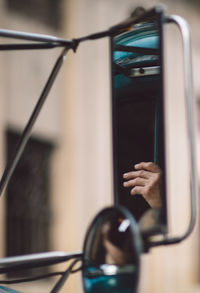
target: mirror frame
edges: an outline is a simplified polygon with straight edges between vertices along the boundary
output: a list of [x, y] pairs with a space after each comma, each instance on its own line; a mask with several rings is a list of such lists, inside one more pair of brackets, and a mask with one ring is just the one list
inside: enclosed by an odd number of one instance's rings
[[[165, 133], [164, 100], [164, 87], [163, 64], [163, 54], [164, 56], [163, 47], [163, 26], [165, 22], [165, 7], [161, 5], [157, 5], [153, 9], [146, 11], [140, 16], [134, 19], [131, 24], [135, 24], [146, 20], [153, 17], [158, 19], [158, 26], [160, 41], [159, 39], [160, 60], [160, 89], [159, 89], [161, 97], [160, 102], [160, 108], [162, 119], [160, 119], [160, 127], [163, 134], [161, 139], [162, 141], [162, 156], [163, 166], [165, 177], [162, 183], [162, 192], [164, 195], [162, 198], [163, 205], [161, 209], [161, 213], [159, 217], [159, 221], [156, 225], [149, 228], [149, 236], [155, 234], [166, 234], [168, 230], [167, 209], [167, 201], [166, 178], [165, 149]], [[114, 194], [114, 204], [117, 206], [121, 204], [119, 199], [118, 182], [117, 164], [118, 160], [117, 156], [116, 143], [117, 138], [116, 129], [116, 107], [113, 77], [113, 37], [118, 34], [116, 33], [110, 37], [110, 47], [111, 71], [112, 93], [111, 97], [112, 111], [112, 131], [113, 169]], [[130, 23], [129, 21], [128, 27], [130, 27]], [[121, 32], [119, 28], [118, 33]], [[130, 207], [124, 206], [128, 209]]]
[[91, 232], [98, 223], [99, 219], [109, 214], [110, 213], [116, 212], [117, 213], [121, 213], [124, 218], [129, 220], [130, 224], [130, 232], [132, 237], [133, 251], [134, 254], [136, 259], [136, 283], [134, 284], [133, 293], [137, 291], [138, 284], [139, 280], [140, 270], [140, 257], [143, 251], [143, 244], [138, 226], [134, 218], [130, 212], [125, 207], [119, 206], [114, 206], [110, 207], [107, 207], [102, 210], [95, 216], [93, 220], [89, 226], [87, 231], [85, 235], [86, 235], [84, 240], [83, 251], [83, 260], [82, 277], [82, 281], [84, 292], [87, 293], [85, 286], [84, 279], [84, 275], [85, 259], [86, 253], [85, 253], [88, 240]]

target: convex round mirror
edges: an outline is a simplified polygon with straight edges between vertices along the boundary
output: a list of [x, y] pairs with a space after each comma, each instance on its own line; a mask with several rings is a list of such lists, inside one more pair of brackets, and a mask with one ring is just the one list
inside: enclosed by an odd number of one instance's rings
[[83, 282], [85, 293], [104, 293], [108, 292], [117, 293], [123, 292], [124, 293], [131, 293], [136, 292], [139, 276], [140, 255], [142, 250], [142, 248], [139, 231], [132, 215], [127, 209], [120, 207], [112, 207], [105, 209], [98, 214], [93, 221], [86, 235], [84, 246], [84, 255], [82, 277], [83, 275]]

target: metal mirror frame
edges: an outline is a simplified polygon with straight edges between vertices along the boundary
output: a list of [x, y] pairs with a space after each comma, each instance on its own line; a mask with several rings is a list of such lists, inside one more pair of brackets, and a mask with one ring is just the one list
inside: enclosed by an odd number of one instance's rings
[[[132, 291], [133, 293], [137, 291], [138, 284], [140, 272], [140, 258], [141, 254], [143, 251], [143, 245], [139, 229], [137, 224], [131, 213], [125, 208], [121, 206], [111, 206], [113, 207], [109, 207], [105, 208], [98, 213], [94, 218], [89, 227], [86, 233], [86, 234], [83, 247], [83, 261], [82, 276], [82, 280], [84, 291], [86, 293], [88, 293], [85, 287], [84, 276], [84, 269], [86, 265], [85, 264], [87, 261], [87, 251], [86, 253], [87, 246], [89, 241], [91, 241], [89, 237], [95, 237], [95, 226], [98, 227], [98, 225], [101, 219], [112, 213], [120, 214], [126, 219], [129, 221], [129, 227], [132, 239], [133, 248], [133, 252], [136, 260], [135, 265], [136, 267], [135, 282], [133, 285]], [[93, 232], [93, 235], [91, 236], [91, 232]], [[115, 292], [114, 288], [113, 291]]]
[[[164, 101], [164, 97], [163, 64], [163, 26], [165, 22], [165, 8], [162, 6], [157, 6], [150, 10], [149, 10], [140, 17], [133, 21], [132, 24], [134, 24], [146, 21], [156, 18], [158, 23], [159, 40], [160, 62], [160, 83], [159, 88], [161, 98], [160, 101], [160, 116], [162, 116], [162, 119], [160, 119], [162, 134], [163, 132], [162, 139], [162, 152], [163, 152], [162, 156], [163, 166], [165, 177], [162, 183], [162, 190], [164, 195], [162, 198], [163, 205], [161, 209], [161, 213], [159, 217], [159, 223], [156, 224], [155, 227], [149, 227], [149, 234], [161, 233], [163, 234], [167, 233], [168, 228], [167, 213], [167, 201], [166, 178], [165, 155], [165, 132]], [[116, 109], [114, 93], [113, 70], [113, 60], [112, 62], [113, 54], [113, 36], [111, 36], [110, 41], [111, 62], [112, 82], [112, 120], [113, 142], [113, 166], [114, 188], [114, 201], [115, 205], [120, 205], [119, 197], [118, 186], [118, 182], [117, 167], [116, 169], [118, 158], [117, 159], [116, 142], [116, 136], [117, 138], [116, 129]]]

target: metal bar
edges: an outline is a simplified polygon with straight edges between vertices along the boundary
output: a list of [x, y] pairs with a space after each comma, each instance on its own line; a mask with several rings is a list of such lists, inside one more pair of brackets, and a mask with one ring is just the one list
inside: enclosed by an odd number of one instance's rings
[[59, 43], [66, 47], [72, 48], [74, 45], [73, 41], [66, 40], [61, 38], [58, 38], [54, 36], [41, 34], [31, 33], [24, 32], [12, 30], [0, 29], [0, 37], [2, 37], [18, 39], [32, 41], [40, 42], [55, 43]]
[[78, 261], [80, 261], [80, 259], [77, 259], [73, 261], [68, 268], [63, 274], [53, 288], [50, 292], [51, 293], [55, 293], [59, 292], [62, 287], [67, 280], [71, 273], [73, 269], [73, 268]]
[[130, 72], [129, 76], [132, 77], [150, 76], [155, 75], [159, 75], [160, 71], [160, 66], [152, 66], [150, 67], [131, 68], [130, 70]]
[[0, 274], [4, 274], [13, 271], [36, 268], [41, 267], [53, 265], [64, 262], [66, 262], [72, 259], [80, 259], [84, 256], [82, 252], [68, 253], [57, 251], [53, 251], [51, 252], [47, 252], [31, 254], [26, 255], [9, 257], [1, 258], [0, 261]]
[[68, 50], [69, 49], [65, 48], [60, 55], [57, 60], [52, 70], [44, 88], [32, 113], [29, 120], [26, 125], [22, 134], [15, 152], [14, 153], [12, 157], [8, 162], [5, 169], [0, 182], [0, 195], [1, 195], [9, 180], [12, 175], [17, 164], [25, 147], [28, 140], [31, 134], [31, 131], [39, 114], [44, 103], [52, 86], [65, 58], [66, 54]]
[[0, 44], [0, 51], [13, 50], [22, 50], [39, 49], [49, 49], [63, 46], [62, 44], [53, 42], [55, 43], [32, 43], [10, 44]]
[[185, 99], [187, 119], [187, 133], [189, 141], [190, 163], [190, 213], [191, 213], [190, 217], [190, 221], [186, 231], [181, 236], [173, 237], [165, 236], [165, 239], [157, 242], [150, 242], [149, 245], [151, 247], [162, 245], [166, 245], [178, 243], [182, 241], [188, 237], [192, 232], [194, 228], [196, 221], [196, 202], [198, 190], [197, 185], [197, 177], [195, 157], [195, 144], [194, 133], [193, 110], [193, 91], [192, 72], [191, 53], [191, 49], [190, 32], [189, 27], [186, 21], [178, 15], [173, 15], [166, 18], [166, 23], [173, 23], [177, 25], [181, 33], [183, 45], [184, 61], [184, 69], [185, 95]]
[[133, 46], [117, 45], [114, 46], [114, 51], [127, 52], [136, 53], [144, 55], [159, 55], [159, 49], [141, 47]]

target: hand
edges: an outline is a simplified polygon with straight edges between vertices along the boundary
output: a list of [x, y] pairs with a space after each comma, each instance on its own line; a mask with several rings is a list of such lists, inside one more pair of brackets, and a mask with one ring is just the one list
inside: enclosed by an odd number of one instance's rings
[[148, 203], [152, 208], [156, 208], [161, 207], [162, 203], [161, 196], [161, 180], [162, 172], [158, 165], [152, 162], [142, 162], [140, 163], [135, 165], [135, 171], [133, 171], [123, 174], [123, 178], [128, 181], [123, 182], [123, 186], [127, 188], [131, 188], [130, 193], [132, 195], [141, 194]]

